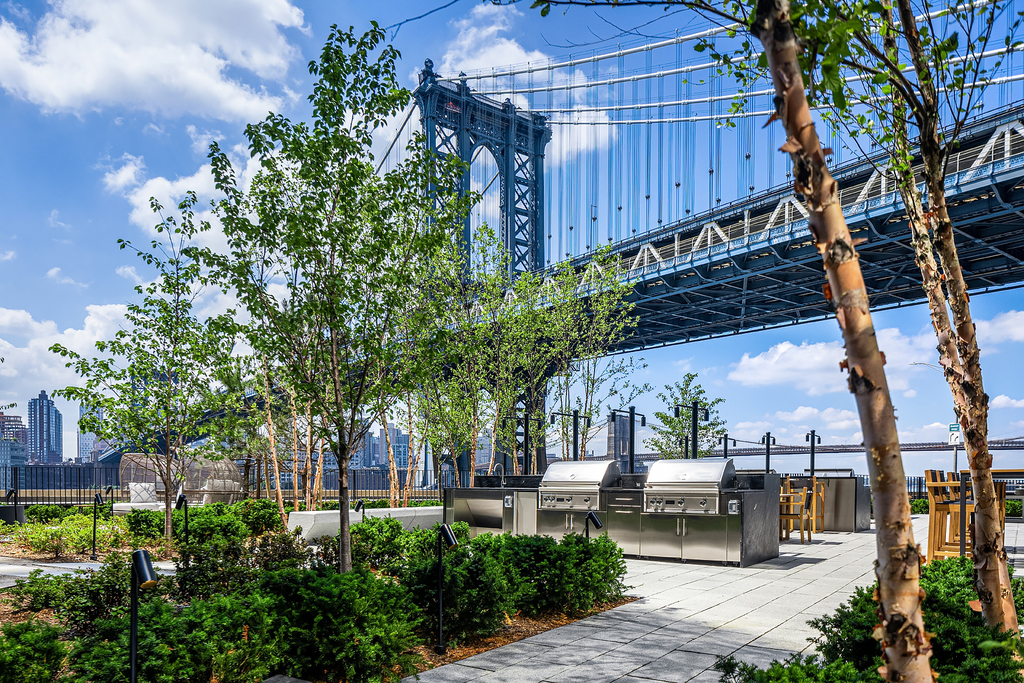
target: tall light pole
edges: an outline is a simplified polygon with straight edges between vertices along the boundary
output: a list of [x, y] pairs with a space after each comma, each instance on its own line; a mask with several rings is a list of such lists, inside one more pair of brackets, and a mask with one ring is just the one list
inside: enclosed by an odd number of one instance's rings
[[810, 442], [810, 476], [815, 477], [815, 449], [816, 443], [820, 445], [821, 441], [820, 436], [816, 435], [816, 431], [812, 429], [810, 432], [805, 435], [805, 441]]
[[699, 400], [694, 399], [690, 405], [674, 405], [674, 415], [677, 420], [680, 416], [680, 410], [689, 410], [691, 419], [691, 436], [690, 453], [692, 458], [697, 458], [699, 451], [698, 428], [698, 422], [702, 413], [704, 422], [710, 419], [709, 409], [700, 407]]
[[769, 472], [770, 468], [771, 450], [771, 446], [776, 443], [776, 439], [772, 437], [770, 432], [767, 432], [761, 439], [761, 443], [765, 444], [766, 450], [765, 449], [766, 459], [766, 476]]
[[630, 474], [635, 473], [635, 419], [638, 414], [641, 419], [641, 426], [646, 426], [646, 419], [645, 415], [637, 413], [634, 406], [629, 406], [628, 410], [614, 409], [609, 413], [609, 423], [614, 425], [616, 414], [623, 414], [628, 415], [629, 421], [627, 450], [628, 458], [628, 469]]
[[[557, 412], [552, 413], [550, 417], [550, 424], [554, 426], [556, 416], [565, 417], [572, 417], [573, 421], [573, 442], [572, 459], [577, 462], [580, 458], [579, 442], [580, 426], [580, 421], [581, 417], [578, 409], [574, 409], [571, 414], [567, 413]], [[586, 421], [584, 429], [589, 429], [591, 425], [591, 418], [584, 415], [582, 419]]]

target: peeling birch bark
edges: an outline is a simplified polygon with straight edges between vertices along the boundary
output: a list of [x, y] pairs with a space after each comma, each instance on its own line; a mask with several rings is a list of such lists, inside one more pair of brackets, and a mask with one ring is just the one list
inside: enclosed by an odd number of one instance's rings
[[921, 602], [923, 595], [919, 585], [920, 550], [913, 538], [909, 503], [892, 405], [868, 305], [868, 299], [855, 247], [838, 200], [838, 184], [830, 174], [806, 98], [798, 54], [798, 45], [792, 27], [788, 0], [758, 0], [756, 17], [750, 31], [763, 43], [776, 93], [774, 119], [783, 121], [788, 139], [781, 149], [792, 156], [795, 191], [804, 195], [809, 213], [808, 222], [827, 273], [825, 296], [833, 302], [845, 343], [847, 357], [840, 366], [848, 370], [849, 387], [856, 400], [868, 459], [876, 524], [878, 595], [880, 622], [874, 631], [881, 644], [884, 664], [878, 671], [885, 680], [915, 683], [933, 683], [930, 665], [931, 646], [922, 620]]

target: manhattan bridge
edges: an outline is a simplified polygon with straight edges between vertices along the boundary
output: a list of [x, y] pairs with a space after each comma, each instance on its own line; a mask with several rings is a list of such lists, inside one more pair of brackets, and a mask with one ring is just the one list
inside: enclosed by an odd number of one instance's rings
[[[387, 170], [400, 161], [414, 133], [424, 133], [428, 147], [442, 154], [454, 154], [469, 164], [462, 186], [483, 196], [462, 228], [467, 243], [481, 223], [497, 226], [514, 272], [541, 271], [566, 263], [584, 272], [595, 249], [607, 245], [618, 258], [621, 276], [632, 285], [639, 325], [619, 352], [819, 320], [831, 313], [822, 292], [823, 269], [808, 228], [802, 198], [793, 194], [781, 123], [762, 128], [774, 109], [770, 82], [741, 92], [731, 76], [721, 74], [719, 65], [692, 49], [698, 40], [728, 40], [726, 27], [561, 58], [454, 74], [438, 73], [427, 59], [412, 99], [390, 136], [377, 170]], [[1010, 289], [1024, 283], [1024, 54], [1011, 46], [985, 53], [999, 63], [949, 162], [945, 187], [963, 269], [972, 293]], [[886, 169], [888, 157], [864, 135], [852, 140], [847, 131], [819, 120], [819, 135], [834, 151], [829, 163], [841, 187], [840, 199], [853, 236], [865, 240], [858, 252], [874, 310], [921, 302], [923, 296], [901, 197]], [[743, 101], [742, 113], [729, 113], [735, 101]]]

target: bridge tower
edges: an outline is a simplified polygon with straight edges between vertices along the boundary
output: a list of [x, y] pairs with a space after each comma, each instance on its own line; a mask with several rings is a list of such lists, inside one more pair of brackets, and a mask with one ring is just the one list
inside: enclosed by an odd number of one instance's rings
[[[464, 78], [456, 82], [441, 80], [433, 70], [433, 62], [427, 58], [419, 77], [419, 85], [413, 94], [420, 113], [428, 149], [443, 155], [454, 154], [467, 164], [462, 180], [462, 192], [470, 191], [470, 164], [477, 147], [485, 146], [496, 160], [499, 171], [501, 224], [498, 232], [509, 256], [510, 276], [545, 267], [543, 206], [544, 170], [544, 150], [552, 134], [544, 116], [518, 111], [509, 98], [502, 103], [472, 93]], [[470, 220], [467, 215], [463, 228], [463, 243], [466, 249], [471, 242]]]

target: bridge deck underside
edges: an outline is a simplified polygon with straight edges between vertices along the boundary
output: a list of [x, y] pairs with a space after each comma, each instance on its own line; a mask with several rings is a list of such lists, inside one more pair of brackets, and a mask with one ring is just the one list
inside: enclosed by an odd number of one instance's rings
[[[634, 335], [620, 347], [620, 351], [691, 341], [822, 319], [833, 314], [822, 290], [825, 279], [821, 261], [802, 215], [781, 225], [776, 208], [790, 191], [783, 190], [743, 207], [717, 213], [646, 240], [618, 246], [623, 262], [634, 266], [623, 274], [633, 283], [639, 323]], [[987, 138], [979, 134], [965, 153], [964, 172], [953, 172], [947, 183], [947, 200], [954, 223], [960, 261], [972, 293], [1010, 288], [1024, 283], [1024, 138], [1015, 141], [1004, 157], [971, 168]], [[837, 175], [844, 190], [843, 205], [853, 237], [867, 240], [858, 249], [872, 308], [876, 310], [920, 302], [924, 298], [903, 204], [891, 187], [872, 188], [871, 166]], [[715, 224], [720, 244], [714, 244], [706, 227], [713, 220]], [[708, 248], [693, 250], [706, 238]]]

